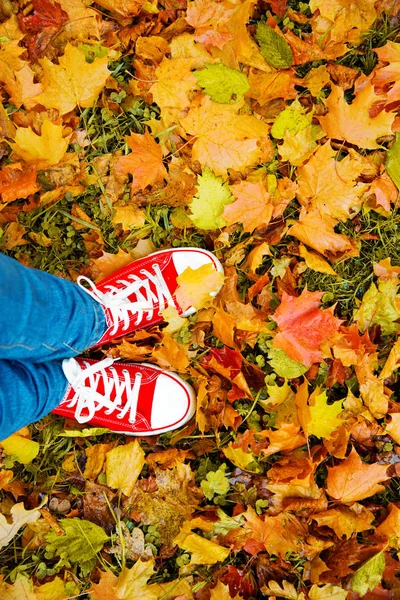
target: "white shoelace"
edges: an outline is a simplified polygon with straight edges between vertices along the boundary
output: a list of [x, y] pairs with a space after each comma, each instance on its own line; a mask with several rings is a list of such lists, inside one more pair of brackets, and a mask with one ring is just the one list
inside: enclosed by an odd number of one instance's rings
[[[63, 360], [62, 367], [65, 375], [75, 393], [72, 399], [68, 401], [67, 407], [72, 408], [76, 405], [75, 418], [80, 424], [90, 421], [98, 410], [106, 408], [105, 415], [111, 415], [116, 411], [115, 417], [122, 419], [129, 413], [128, 419], [130, 423], [135, 423], [142, 374], [136, 373], [133, 383], [128, 371], [123, 369], [124, 380], [120, 381], [117, 371], [111, 366], [115, 361], [110, 357], [94, 364], [85, 363], [86, 368], [82, 370], [81, 365], [73, 358]], [[104, 395], [96, 391], [100, 383], [103, 383]], [[122, 395], [126, 393], [126, 403], [122, 407]], [[115, 398], [110, 400], [112, 392], [116, 393]], [[84, 384], [88, 378], [89, 384]], [[107, 374], [105, 370], [110, 367]]]
[[[118, 329], [120, 321], [124, 321], [123, 330], [126, 331], [129, 326], [131, 313], [137, 313], [136, 325], [140, 324], [145, 313], [147, 313], [146, 321], [152, 320], [155, 304], [158, 304], [158, 310], [162, 310], [168, 306], [176, 306], [159, 267], [156, 263], [152, 267], [154, 274], [143, 268], [140, 272], [145, 278], [141, 279], [136, 275], [128, 275], [126, 280], [118, 280], [116, 281], [124, 287], [121, 288], [111, 285], [106, 286], [108, 292], [100, 292], [93, 281], [86, 277], [80, 276], [77, 281], [78, 285], [94, 299], [110, 311], [113, 322], [113, 327], [110, 333], [115, 334]], [[130, 302], [129, 297], [134, 294], [136, 295], [136, 302]], [[155, 294], [150, 288], [150, 282], [154, 285], [157, 293]], [[82, 285], [83, 281], [90, 285], [90, 290]]]

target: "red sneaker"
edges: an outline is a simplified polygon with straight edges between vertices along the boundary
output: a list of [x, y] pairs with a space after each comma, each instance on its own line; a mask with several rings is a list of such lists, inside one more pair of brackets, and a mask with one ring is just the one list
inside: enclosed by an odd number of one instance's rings
[[[223, 273], [223, 266], [212, 253], [202, 249], [194, 248], [178, 248], [159, 251], [144, 258], [136, 260], [106, 278], [96, 285], [88, 278], [80, 276], [77, 282], [91, 297], [102, 305], [105, 311], [108, 329], [96, 345], [101, 345], [141, 328], [163, 323], [164, 320], [160, 312], [168, 306], [176, 307], [180, 315], [184, 317], [195, 313], [196, 309], [179, 306], [174, 296], [177, 286], [177, 277], [188, 267], [196, 269], [210, 262], [216, 270]], [[90, 290], [83, 286], [82, 282], [89, 284]], [[212, 292], [210, 296], [215, 296], [217, 292]]]
[[165, 371], [158, 367], [148, 364], [121, 363], [110, 358], [99, 361], [89, 359], [72, 358], [62, 361], [63, 370], [70, 384], [62, 401], [53, 413], [74, 419], [79, 422], [108, 428], [113, 431], [127, 435], [147, 436], [160, 434], [183, 426], [195, 414], [195, 393], [192, 387], [174, 373]]

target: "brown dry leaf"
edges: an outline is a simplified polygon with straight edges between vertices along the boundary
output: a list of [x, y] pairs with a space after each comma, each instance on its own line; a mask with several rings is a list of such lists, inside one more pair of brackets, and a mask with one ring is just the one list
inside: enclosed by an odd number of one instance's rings
[[349, 503], [358, 501], [369, 497], [384, 490], [384, 486], [379, 483], [388, 479], [387, 472], [387, 465], [369, 464], [362, 462], [360, 457], [354, 447], [353, 447], [348, 458], [335, 467], [328, 467], [327, 488], [327, 493], [334, 499], [343, 503]]
[[107, 65], [108, 61], [107, 56], [100, 58], [95, 58], [92, 64], [86, 62], [84, 52], [68, 43], [63, 54], [59, 59], [59, 64], [54, 64], [46, 57], [39, 60], [43, 70], [43, 78], [42, 83], [44, 91], [33, 99], [47, 108], [55, 108], [63, 115], [78, 107], [83, 108], [93, 107], [110, 74]]
[[365, 81], [359, 88], [355, 98], [349, 106], [344, 98], [344, 90], [338, 86], [332, 85], [332, 92], [324, 103], [329, 110], [327, 115], [318, 117], [322, 128], [330, 138], [345, 141], [363, 148], [372, 149], [380, 147], [376, 140], [383, 136], [392, 135], [392, 125], [396, 116], [392, 113], [383, 111], [373, 118], [370, 117], [369, 110], [373, 104], [379, 99], [369, 81]]
[[349, 507], [345, 506], [340, 506], [318, 514], [312, 517], [317, 522], [318, 526], [325, 526], [331, 528], [340, 539], [344, 536], [348, 539], [354, 534], [373, 528], [372, 522], [375, 518], [373, 513], [368, 509], [357, 503]]
[[229, 187], [236, 200], [225, 207], [222, 216], [228, 225], [242, 223], [244, 232], [251, 232], [258, 227], [268, 225], [272, 215], [273, 209], [272, 199], [262, 182], [253, 183], [249, 181], [242, 181]]
[[145, 463], [145, 456], [138, 440], [123, 446], [118, 446], [106, 453], [106, 473], [108, 486], [116, 489], [127, 496], [131, 494], [137, 479]]
[[166, 174], [166, 170], [163, 164], [162, 149], [147, 130], [144, 135], [133, 133], [127, 138], [127, 143], [132, 151], [130, 154], [119, 158], [115, 165], [115, 169], [118, 176], [132, 174], [131, 195], [134, 195], [138, 191], [163, 180]]
[[202, 494], [195, 484], [194, 476], [189, 465], [178, 462], [175, 467], [166, 469], [154, 466], [156, 490], [146, 486], [146, 480], [141, 480], [134, 488], [132, 495], [126, 502], [131, 514], [146, 525], [152, 524], [157, 526], [161, 541], [170, 547], [173, 539], [178, 533], [183, 522], [188, 520], [196, 509]]
[[245, 171], [247, 167], [253, 167], [261, 162], [267, 162], [272, 159], [273, 153], [272, 145], [269, 135], [269, 126], [252, 115], [238, 114], [239, 109], [243, 106], [243, 102], [228, 105], [215, 103], [208, 97], [204, 97], [201, 106], [190, 109], [187, 116], [180, 120], [182, 126], [188, 134], [195, 137], [192, 152], [192, 161], [198, 160], [203, 168], [208, 167], [217, 175], [225, 177], [228, 169], [234, 169], [241, 172]]

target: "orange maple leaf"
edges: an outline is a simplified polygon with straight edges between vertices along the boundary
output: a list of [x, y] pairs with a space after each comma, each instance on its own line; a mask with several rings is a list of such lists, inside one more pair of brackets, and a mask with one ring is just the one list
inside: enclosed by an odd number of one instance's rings
[[384, 486], [379, 483], [389, 478], [386, 473], [387, 469], [387, 465], [369, 464], [363, 463], [357, 452], [353, 447], [348, 458], [335, 467], [328, 467], [327, 488], [327, 493], [333, 498], [343, 503], [348, 503], [362, 500], [384, 490]]
[[115, 166], [115, 170], [118, 176], [122, 176], [128, 174], [132, 174], [131, 195], [142, 189], [159, 181], [163, 180], [166, 174], [166, 170], [163, 164], [162, 149], [147, 130], [143, 135], [134, 133], [127, 138], [127, 142], [132, 151], [130, 154], [120, 157]]
[[395, 118], [394, 114], [383, 111], [371, 119], [369, 111], [373, 104], [379, 100], [370, 81], [366, 78], [359, 82], [355, 99], [349, 105], [344, 98], [344, 90], [332, 83], [332, 92], [324, 103], [329, 110], [327, 115], [318, 117], [322, 128], [330, 138], [349, 142], [362, 148], [373, 149], [380, 147], [376, 140], [382, 136], [392, 135], [392, 125]]
[[40, 185], [36, 184], [37, 170], [36, 165], [23, 165], [20, 163], [16, 163], [5, 166], [0, 172], [0, 193], [3, 203], [8, 203], [20, 198], [26, 198], [40, 189]]
[[355, 182], [363, 170], [363, 165], [349, 154], [339, 162], [335, 160], [337, 153], [328, 142], [318, 148], [306, 165], [298, 168], [299, 183], [298, 196], [301, 203], [312, 209], [318, 209], [321, 215], [328, 215], [337, 219], [346, 220], [357, 212], [361, 205], [361, 196], [368, 188], [367, 184]]
[[382, 47], [374, 50], [378, 56], [380, 63], [389, 63], [386, 65], [375, 69], [372, 81], [375, 89], [379, 93], [383, 93], [387, 92], [385, 96], [386, 100], [386, 104], [397, 102], [400, 100], [400, 43], [389, 41]]
[[236, 200], [224, 208], [223, 217], [228, 225], [239, 223], [243, 223], [243, 232], [251, 232], [259, 226], [268, 224], [271, 218], [273, 210], [272, 198], [261, 181], [254, 183], [247, 181], [242, 181], [229, 187]]
[[291, 359], [300, 362], [309, 367], [314, 363], [323, 361], [323, 354], [320, 348], [322, 343], [330, 338], [339, 328], [341, 321], [333, 315], [333, 307], [325, 310], [318, 309], [323, 292], [310, 292], [305, 289], [299, 297], [290, 296], [284, 292], [282, 298], [282, 302], [272, 317], [278, 325], [278, 332], [274, 339], [274, 347], [282, 349]]
[[332, 254], [336, 259], [344, 255], [349, 256], [358, 256], [359, 252], [354, 242], [349, 238], [341, 234], [337, 234], [334, 230], [337, 220], [327, 215], [323, 217], [318, 210], [308, 211], [302, 208], [297, 222], [289, 229], [288, 234], [293, 236], [308, 246], [316, 250], [320, 253], [328, 257]]

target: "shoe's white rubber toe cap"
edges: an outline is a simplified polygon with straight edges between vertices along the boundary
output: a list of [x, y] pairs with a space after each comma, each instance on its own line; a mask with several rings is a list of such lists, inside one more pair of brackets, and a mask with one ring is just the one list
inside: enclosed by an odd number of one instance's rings
[[151, 428], [153, 431], [153, 435], [176, 429], [182, 426], [191, 419], [195, 412], [196, 406], [196, 396], [193, 388], [177, 375], [173, 373], [169, 372], [160, 375], [157, 379], [154, 391], [151, 416]]

